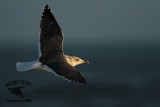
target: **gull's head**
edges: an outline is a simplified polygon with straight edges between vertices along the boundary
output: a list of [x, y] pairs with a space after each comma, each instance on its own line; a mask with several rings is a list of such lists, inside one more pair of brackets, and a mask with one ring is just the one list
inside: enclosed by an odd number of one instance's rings
[[81, 64], [89, 64], [89, 61], [81, 59], [81, 58], [74, 56], [67, 56], [66, 58], [68, 63], [72, 65], [73, 66], [75, 66]]
[[78, 64], [76, 65], [83, 64], [89, 64], [89, 61], [85, 60], [82, 59], [78, 57], [74, 57], [74, 62]]

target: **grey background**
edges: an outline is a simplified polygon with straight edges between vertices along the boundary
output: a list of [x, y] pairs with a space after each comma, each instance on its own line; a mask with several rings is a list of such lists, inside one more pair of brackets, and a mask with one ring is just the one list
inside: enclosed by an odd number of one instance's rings
[[[95, 107], [99, 106], [103, 107], [156, 107], [160, 106], [160, 85], [160, 47], [160, 35], [160, 12], [160, 1], [156, 0], [83, 0], [79, 1], [71, 0], [20, 0], [13, 1], [9, 0], [0, 0], [0, 30], [0, 46], [1, 50], [0, 65], [1, 68], [0, 73], [0, 106], [5, 107], [14, 106], [16, 107], [21, 106], [25, 107], [32, 106], [49, 106], [70, 107], [74, 106], [81, 107]], [[15, 63], [18, 61], [30, 61], [38, 59], [37, 39], [40, 29], [39, 30], [40, 17], [46, 4], [49, 5], [63, 31], [65, 38], [64, 48], [66, 54], [78, 56], [90, 61], [90, 65], [82, 65], [77, 68], [83, 73], [87, 80], [89, 85], [86, 86], [75, 83], [69, 82], [48, 73], [33, 71], [21, 73], [18, 73], [15, 68]], [[4, 100], [9, 98], [19, 98], [9, 93], [5, 85], [7, 81], [16, 80], [23, 80], [21, 79], [27, 80], [32, 82], [32, 87], [24, 90], [27, 97], [32, 99], [32, 103], [9, 103]]]

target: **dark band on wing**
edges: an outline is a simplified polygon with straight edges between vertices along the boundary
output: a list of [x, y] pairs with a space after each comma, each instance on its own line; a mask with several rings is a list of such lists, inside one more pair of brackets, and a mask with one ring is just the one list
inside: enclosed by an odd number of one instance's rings
[[65, 78], [66, 79], [73, 81], [79, 82], [80, 83], [87, 84], [86, 80], [82, 74], [75, 68], [70, 65], [66, 62], [60, 62], [58, 63], [53, 63], [47, 64], [50, 68], [54, 70], [57, 74]]
[[48, 56], [48, 54], [49, 54], [53, 53], [51, 54], [58, 55], [63, 54], [63, 49], [61, 48], [63, 48], [62, 44], [63, 40], [63, 35], [61, 29], [58, 24], [55, 18], [51, 12], [49, 7], [47, 6], [49, 5], [46, 5], [42, 16], [41, 18], [41, 22], [40, 26], [41, 30], [40, 35], [40, 46], [41, 54], [42, 54], [40, 58], [40, 61], [43, 56], [43, 58]]

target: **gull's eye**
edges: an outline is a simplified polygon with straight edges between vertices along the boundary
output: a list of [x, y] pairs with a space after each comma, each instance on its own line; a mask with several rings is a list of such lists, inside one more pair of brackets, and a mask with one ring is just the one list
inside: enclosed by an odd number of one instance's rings
[[79, 61], [79, 59], [75, 59], [75, 61]]

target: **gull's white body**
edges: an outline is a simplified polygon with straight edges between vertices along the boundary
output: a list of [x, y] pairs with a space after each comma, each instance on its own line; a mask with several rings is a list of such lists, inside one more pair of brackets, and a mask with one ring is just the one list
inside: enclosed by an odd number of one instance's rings
[[[40, 64], [42, 63], [38, 61], [32, 61], [30, 62], [18, 62], [16, 63], [16, 67], [17, 71], [21, 72], [35, 69], [38, 70], [46, 71], [50, 72], [48, 66]], [[73, 66], [73, 67], [79, 65], [80, 64], [87, 63], [85, 61], [79, 58], [78, 57], [65, 55], [65, 58], [69, 64]]]

